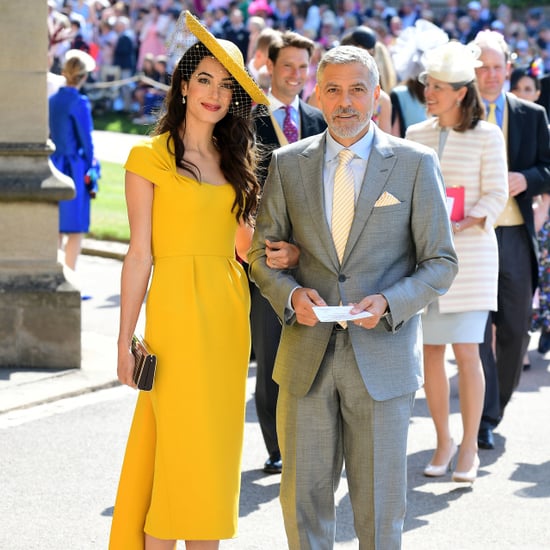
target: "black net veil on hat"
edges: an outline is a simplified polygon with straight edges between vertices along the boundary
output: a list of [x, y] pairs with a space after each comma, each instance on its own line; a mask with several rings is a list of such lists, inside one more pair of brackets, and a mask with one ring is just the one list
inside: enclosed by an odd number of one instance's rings
[[263, 106], [269, 105], [269, 101], [262, 90], [256, 83], [246, 68], [242, 54], [236, 45], [229, 41], [215, 38], [189, 11], [183, 11], [179, 17], [174, 31], [168, 41], [168, 50], [173, 58], [179, 59], [175, 69], [179, 71], [183, 80], [188, 81], [203, 57], [211, 56], [221, 63], [231, 76], [233, 80], [233, 90], [229, 113], [242, 118], [249, 118], [251, 114], [251, 108], [254, 103]]

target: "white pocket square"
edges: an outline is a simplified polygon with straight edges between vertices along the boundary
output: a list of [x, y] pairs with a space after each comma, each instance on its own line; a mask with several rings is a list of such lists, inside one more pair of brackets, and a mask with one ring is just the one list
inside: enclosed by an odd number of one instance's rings
[[397, 198], [390, 193], [386, 192], [385, 192], [378, 198], [379, 199], [375, 202], [374, 207], [381, 207], [393, 205], [402, 203]]

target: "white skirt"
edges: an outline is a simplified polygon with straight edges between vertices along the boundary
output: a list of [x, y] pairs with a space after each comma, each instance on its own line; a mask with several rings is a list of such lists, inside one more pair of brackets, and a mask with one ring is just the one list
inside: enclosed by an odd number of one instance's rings
[[438, 345], [458, 343], [479, 343], [483, 342], [488, 315], [489, 311], [474, 311], [451, 313], [439, 313], [438, 299], [435, 301], [429, 304], [422, 315], [423, 339], [424, 344], [434, 345]]

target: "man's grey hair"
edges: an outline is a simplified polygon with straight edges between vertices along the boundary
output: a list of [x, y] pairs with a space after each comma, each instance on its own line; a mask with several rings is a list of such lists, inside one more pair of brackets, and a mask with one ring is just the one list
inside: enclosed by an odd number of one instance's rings
[[495, 31], [485, 30], [477, 33], [475, 39], [471, 42], [482, 50], [487, 49], [491, 49], [499, 51], [502, 51], [506, 62], [509, 62], [511, 54], [510, 49], [502, 34]]
[[367, 83], [369, 89], [373, 90], [379, 83], [379, 72], [374, 58], [365, 50], [359, 47], [346, 45], [333, 48], [329, 50], [324, 54], [319, 63], [317, 71], [317, 82], [321, 83], [324, 71], [327, 65], [342, 65], [354, 63], [358, 63], [364, 66], [367, 70], [368, 74]]

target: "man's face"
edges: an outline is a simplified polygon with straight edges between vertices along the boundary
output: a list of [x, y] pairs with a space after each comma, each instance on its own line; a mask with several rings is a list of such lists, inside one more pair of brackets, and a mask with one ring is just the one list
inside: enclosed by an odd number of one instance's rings
[[231, 12], [230, 18], [231, 24], [235, 27], [240, 27], [243, 23], [243, 17], [242, 12], [238, 9], [236, 9]]
[[504, 54], [501, 50], [485, 47], [482, 50], [479, 60], [484, 64], [480, 67], [476, 68], [476, 75], [478, 87], [481, 95], [486, 101], [492, 101], [500, 95], [509, 72], [510, 64], [506, 63]]
[[275, 63], [268, 59], [266, 63], [268, 70], [271, 75], [271, 88], [273, 96], [286, 104], [290, 104], [302, 90], [306, 82], [309, 65], [309, 57], [307, 49], [292, 47], [287, 47], [280, 50], [278, 57]]
[[327, 122], [331, 134], [341, 145], [348, 146], [356, 142], [367, 133], [374, 108], [380, 93], [380, 86], [378, 85], [373, 89], [369, 88], [369, 76], [368, 69], [360, 63], [350, 63], [346, 64], [331, 64], [326, 66], [316, 88], [317, 100]]

